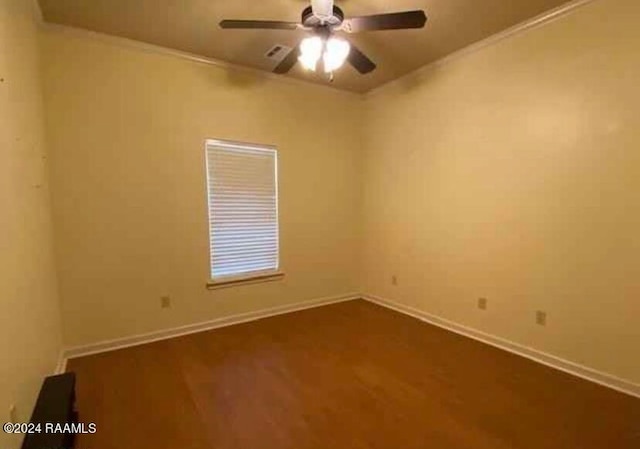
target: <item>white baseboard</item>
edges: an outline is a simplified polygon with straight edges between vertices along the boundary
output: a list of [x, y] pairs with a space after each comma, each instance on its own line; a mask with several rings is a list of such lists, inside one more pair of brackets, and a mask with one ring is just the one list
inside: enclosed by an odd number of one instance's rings
[[595, 370], [587, 367], [529, 347], [474, 329], [402, 304], [391, 300], [371, 295], [364, 294], [360, 297], [366, 300], [447, 330], [479, 341], [537, 362], [564, 372], [635, 397], [640, 398], [640, 385], [613, 375]]
[[66, 370], [67, 359], [66, 352], [63, 348], [59, 353], [58, 358], [58, 359], [55, 370], [53, 374], [55, 375], [64, 373]]
[[64, 367], [66, 367], [66, 360], [70, 359], [139, 345], [219, 328], [257, 320], [264, 318], [346, 301], [360, 299], [361, 295], [354, 293], [344, 295], [321, 298], [255, 311], [225, 317], [198, 323], [137, 335], [94, 343], [86, 345], [67, 348], [64, 352]]
[[99, 342], [87, 345], [68, 348], [61, 352], [56, 369], [56, 374], [65, 372], [68, 359], [80, 357], [139, 345], [247, 322], [269, 317], [356, 299], [363, 299], [458, 334], [465, 336], [515, 354], [564, 372], [635, 397], [640, 398], [640, 385], [632, 382], [561, 358], [454, 322], [399, 303], [391, 300], [372, 295], [351, 294], [322, 298], [220, 318], [204, 322], [127, 337]]

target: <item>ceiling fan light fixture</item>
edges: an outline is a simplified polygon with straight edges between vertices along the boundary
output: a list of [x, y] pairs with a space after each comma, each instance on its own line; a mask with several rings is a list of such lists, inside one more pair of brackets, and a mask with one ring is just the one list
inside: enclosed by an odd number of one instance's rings
[[328, 20], [333, 17], [333, 8], [334, 4], [333, 0], [311, 0], [311, 5], [313, 13], [316, 17], [322, 21]]
[[423, 28], [428, 18], [423, 10], [402, 11], [345, 18], [344, 12], [336, 5], [334, 0], [308, 0], [311, 4], [303, 9], [300, 22], [292, 22], [268, 20], [231, 20], [227, 19], [220, 21], [220, 27], [226, 29], [254, 29], [287, 30], [291, 31], [302, 30], [312, 33], [310, 37], [305, 38], [273, 68], [273, 73], [286, 74], [299, 62], [307, 70], [316, 71], [319, 60], [323, 58], [324, 71], [329, 74], [329, 79], [333, 81], [333, 72], [341, 67], [346, 61], [361, 74], [367, 74], [376, 69], [376, 64], [355, 46], [344, 40], [333, 38], [334, 33], [346, 32], [353, 33], [368, 31], [413, 29]]
[[318, 62], [322, 54], [323, 46], [323, 40], [318, 36], [304, 38], [300, 44], [300, 55], [298, 59], [299, 61], [305, 69], [315, 71]]
[[324, 66], [325, 72], [330, 73], [340, 68], [346, 60], [350, 52], [350, 45], [346, 40], [332, 37], [327, 42], [325, 51], [323, 57]]

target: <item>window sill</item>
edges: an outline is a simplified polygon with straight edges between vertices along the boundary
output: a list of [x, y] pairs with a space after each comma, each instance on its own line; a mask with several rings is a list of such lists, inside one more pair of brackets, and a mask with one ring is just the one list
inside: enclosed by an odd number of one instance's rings
[[207, 289], [211, 290], [236, 286], [275, 281], [280, 280], [284, 277], [285, 273], [278, 271], [274, 272], [257, 274], [250, 274], [243, 276], [224, 278], [216, 280], [212, 280], [207, 283]]

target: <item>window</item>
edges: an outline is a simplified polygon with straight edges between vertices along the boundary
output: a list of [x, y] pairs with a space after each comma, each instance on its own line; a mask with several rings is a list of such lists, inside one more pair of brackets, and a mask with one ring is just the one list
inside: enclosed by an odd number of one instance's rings
[[255, 279], [268, 278], [278, 275], [279, 257], [277, 178], [277, 151], [273, 147], [216, 140], [207, 140], [206, 145], [210, 247], [210, 269], [212, 284], [233, 282], [249, 278]]

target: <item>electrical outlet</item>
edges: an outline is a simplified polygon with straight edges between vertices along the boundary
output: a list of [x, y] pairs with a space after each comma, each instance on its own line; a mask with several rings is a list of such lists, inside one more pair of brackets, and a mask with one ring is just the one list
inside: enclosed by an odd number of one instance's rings
[[9, 422], [14, 422], [12, 423], [18, 422], [16, 406], [13, 403], [9, 408]]
[[477, 303], [478, 308], [482, 310], [486, 310], [488, 301], [487, 298], [486, 298], [480, 297], [482, 298], [478, 298], [478, 305]]
[[543, 311], [537, 311], [536, 314], [536, 322], [537, 324], [542, 326], [546, 326], [547, 320], [547, 313]]
[[392, 275], [391, 278], [391, 284], [394, 285], [398, 285], [397, 275], [396, 277], [396, 275]]
[[163, 296], [160, 298], [160, 302], [161, 308], [170, 308], [171, 306], [171, 297], [169, 296]]

